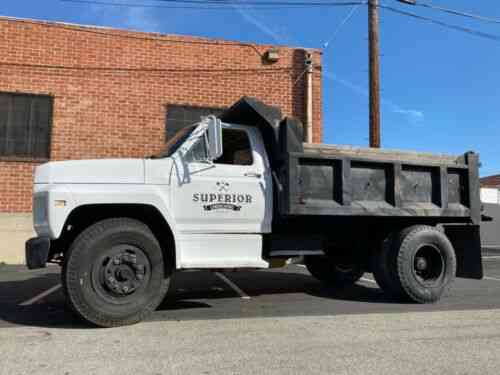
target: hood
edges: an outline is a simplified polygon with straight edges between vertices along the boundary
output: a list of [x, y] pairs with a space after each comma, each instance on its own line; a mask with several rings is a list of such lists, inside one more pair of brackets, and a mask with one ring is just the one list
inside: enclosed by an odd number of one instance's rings
[[97, 160], [82, 160], [49, 162], [36, 168], [34, 180], [35, 183], [75, 183], [98, 184], [141, 184], [145, 183], [145, 171], [143, 159], [101, 159]]

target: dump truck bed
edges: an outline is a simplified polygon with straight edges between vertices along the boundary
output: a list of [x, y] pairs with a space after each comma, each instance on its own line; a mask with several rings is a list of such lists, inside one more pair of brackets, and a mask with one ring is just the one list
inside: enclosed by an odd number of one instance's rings
[[478, 155], [472, 152], [457, 156], [404, 151], [317, 144], [304, 144], [303, 126], [299, 120], [283, 117], [279, 108], [266, 105], [253, 98], [244, 97], [221, 114], [222, 121], [256, 127], [262, 134], [277, 190], [275, 213], [281, 216], [311, 215], [326, 216], [436, 217], [441, 221], [480, 224], [481, 210], [478, 168]]
[[302, 152], [288, 152], [284, 172], [281, 176], [283, 187], [280, 211], [283, 215], [378, 216], [398, 216], [402, 217], [415, 216], [457, 218], [459, 222], [468, 221], [479, 223], [481, 213], [480, 206], [478, 179], [478, 156], [471, 152], [459, 156], [455, 156], [403, 151], [320, 144], [302, 144]]

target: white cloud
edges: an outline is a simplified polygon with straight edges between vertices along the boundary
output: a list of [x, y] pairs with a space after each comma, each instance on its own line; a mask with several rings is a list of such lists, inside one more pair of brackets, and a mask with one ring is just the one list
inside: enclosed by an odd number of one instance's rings
[[268, 26], [262, 21], [257, 18], [257, 16], [253, 15], [248, 8], [244, 8], [237, 5], [233, 5], [234, 9], [241, 15], [244, 20], [254, 26], [262, 32], [267, 35], [271, 37], [276, 43], [281, 44], [294, 44], [293, 40], [287, 35], [279, 32], [279, 31]]
[[395, 108], [392, 112], [397, 113], [408, 116], [411, 120], [416, 121], [423, 121], [424, 119], [424, 114], [423, 112], [419, 110], [409, 109]]
[[123, 27], [140, 31], [159, 31], [161, 26], [158, 19], [151, 9], [136, 7], [117, 7], [94, 5], [89, 7], [90, 11], [104, 22], [109, 23], [111, 19], [113, 24], [109, 26], [119, 27]]
[[[413, 109], [407, 109], [402, 107], [396, 103], [386, 98], [382, 97], [381, 100], [381, 104], [389, 108], [391, 112], [405, 116], [408, 122], [413, 125], [417, 125], [421, 124], [424, 120], [425, 116], [423, 112], [419, 110]], [[360, 86], [345, 79], [337, 77], [336, 75], [332, 73], [327, 71], [323, 71], [324, 77], [330, 80], [338, 83], [358, 94], [369, 98], [369, 92], [367, 88]]]
[[143, 31], [160, 31], [160, 25], [158, 21], [151, 11], [144, 8], [129, 8], [124, 16], [124, 21], [127, 27]]

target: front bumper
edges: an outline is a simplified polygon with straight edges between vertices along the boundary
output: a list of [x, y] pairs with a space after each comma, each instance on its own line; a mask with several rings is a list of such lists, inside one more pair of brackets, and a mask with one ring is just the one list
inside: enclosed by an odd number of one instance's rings
[[26, 241], [25, 248], [26, 264], [29, 269], [37, 269], [45, 267], [48, 259], [50, 247], [50, 238], [43, 236], [39, 237], [32, 238]]

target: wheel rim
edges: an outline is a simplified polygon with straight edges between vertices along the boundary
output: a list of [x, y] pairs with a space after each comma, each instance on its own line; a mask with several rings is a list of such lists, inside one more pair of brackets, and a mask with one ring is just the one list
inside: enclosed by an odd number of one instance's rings
[[445, 262], [443, 258], [442, 253], [438, 247], [432, 244], [425, 244], [418, 248], [413, 258], [413, 273], [418, 282], [426, 287], [433, 286], [437, 286], [441, 284], [443, 280], [446, 268]]
[[101, 254], [94, 263], [92, 269], [92, 285], [96, 293], [107, 302], [115, 304], [127, 303], [134, 299], [149, 283], [151, 276], [151, 266], [148, 258], [144, 251], [136, 246], [135, 245], [118, 245], [104, 251]]

